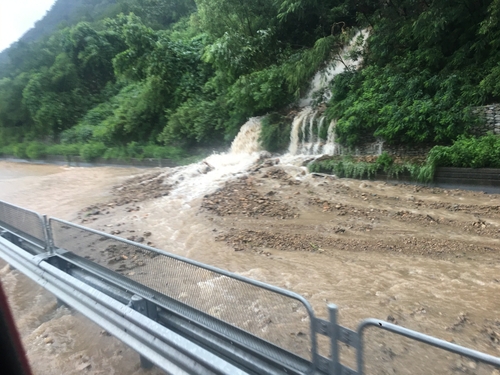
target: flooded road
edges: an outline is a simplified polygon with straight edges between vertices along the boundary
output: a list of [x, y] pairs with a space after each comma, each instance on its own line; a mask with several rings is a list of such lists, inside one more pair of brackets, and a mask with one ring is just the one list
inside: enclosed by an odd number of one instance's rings
[[[349, 180], [317, 180], [304, 175], [302, 168], [293, 166], [267, 167], [248, 174], [247, 170], [258, 158], [249, 161], [243, 167], [223, 156], [206, 159], [214, 171], [200, 171], [200, 165], [173, 170], [164, 169], [165, 182], [173, 185], [168, 196], [137, 200], [92, 214], [84, 209], [89, 206], [105, 207], [122, 188], [111, 190], [112, 185], [125, 186], [127, 177], [152, 171], [112, 168], [73, 168], [0, 164], [0, 177], [4, 168], [11, 169], [0, 178], [0, 199], [53, 216], [77, 222], [109, 233], [118, 230], [123, 237], [149, 232], [152, 246], [297, 292], [309, 300], [319, 316], [326, 317], [326, 303], [336, 303], [340, 310], [340, 323], [353, 329], [361, 319], [369, 317], [384, 319], [440, 338], [500, 356], [500, 320], [500, 211], [500, 198], [496, 195], [390, 185], [384, 183]], [[17, 273], [3, 266], [0, 276], [10, 299], [35, 374], [142, 374], [136, 354], [75, 313], [57, 305], [52, 297]], [[380, 366], [370, 367], [374, 374], [484, 373], [490, 375], [494, 371], [454, 357], [446, 358], [446, 371], [435, 369], [435, 351], [427, 351], [386, 338], [373, 338], [372, 357]], [[297, 215], [282, 219], [273, 207], [283, 210], [285, 206]], [[209, 209], [218, 190], [222, 197], [216, 211]], [[224, 185], [239, 178], [238, 185]], [[257, 203], [270, 208], [257, 209]], [[278, 168], [287, 173], [273, 172]]]
[[[58, 306], [55, 298], [41, 287], [7, 265], [0, 259], [0, 279], [5, 290], [33, 372], [35, 375], [66, 374], [160, 374], [159, 370], [143, 371], [139, 365], [139, 356], [116, 339], [110, 337], [96, 325], [77, 313], [63, 306]], [[122, 168], [81, 168], [4, 162], [0, 160], [0, 199], [30, 209], [68, 220], [74, 220], [79, 210], [89, 204], [106, 200], [110, 194], [110, 187], [139, 170]]]

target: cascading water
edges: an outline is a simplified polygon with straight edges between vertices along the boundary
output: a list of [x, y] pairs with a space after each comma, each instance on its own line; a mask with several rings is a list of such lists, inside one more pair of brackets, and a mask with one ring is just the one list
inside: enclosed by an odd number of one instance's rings
[[305, 107], [294, 119], [292, 125], [290, 144], [288, 151], [290, 155], [314, 155], [325, 154], [334, 155], [338, 153], [340, 149], [340, 145], [335, 142], [335, 121], [331, 121], [327, 131], [327, 136], [326, 140], [322, 139], [322, 130], [326, 117], [320, 114], [320, 110], [314, 110], [310, 107]]
[[237, 136], [232, 143], [231, 148], [231, 153], [235, 154], [239, 154], [243, 153], [248, 154], [261, 151], [262, 150], [259, 144], [258, 140], [260, 135], [261, 127], [261, 121], [259, 117], [255, 117], [249, 119], [241, 128]]
[[[178, 198], [187, 204], [194, 199], [214, 191], [226, 181], [243, 174], [262, 157], [261, 148], [258, 141], [261, 128], [260, 118], [255, 117], [249, 119], [241, 128], [230, 149], [227, 153], [214, 154], [206, 158], [202, 162], [172, 169], [166, 174], [167, 182], [174, 186], [169, 197]], [[327, 87], [328, 83], [338, 74], [344, 71], [347, 67], [356, 68], [359, 62], [347, 58], [336, 59], [324, 70], [316, 74], [311, 84], [311, 88], [306, 97], [299, 103], [305, 107], [295, 116], [292, 125], [288, 155], [281, 158], [282, 163], [294, 162], [294, 155], [300, 158], [304, 155], [335, 154], [339, 152], [339, 145], [335, 143], [335, 120], [329, 123], [325, 138], [324, 129], [326, 119], [320, 110], [311, 108], [312, 98]], [[351, 51], [360, 35], [366, 40], [367, 31], [359, 31], [340, 55], [348, 55]], [[323, 101], [329, 98], [323, 95]]]
[[299, 106], [303, 108], [296, 116], [293, 121], [288, 152], [292, 155], [314, 155], [325, 154], [334, 155], [339, 153], [340, 149], [340, 145], [335, 142], [335, 130], [336, 122], [332, 121], [329, 125], [326, 140], [321, 138], [322, 134], [321, 131], [326, 117], [320, 114], [320, 110], [312, 108], [313, 98], [320, 97], [320, 101], [324, 103], [330, 99], [331, 95], [327, 87], [332, 80], [339, 74], [343, 72], [347, 69], [357, 69], [362, 61], [359, 59], [355, 60], [349, 57], [351, 53], [355, 48], [359, 48], [358, 38], [362, 37], [363, 41], [362, 46], [368, 36], [368, 30], [361, 30], [356, 33], [349, 43], [342, 51], [325, 69], [318, 71], [311, 82], [310, 89], [305, 97], [299, 101]]
[[261, 148], [258, 141], [261, 129], [261, 125], [260, 118], [255, 117], [249, 119], [241, 128], [239, 133], [232, 143], [230, 151], [223, 153], [211, 155], [200, 162], [181, 167], [171, 169], [166, 176], [168, 183], [174, 185], [174, 187], [169, 196], [182, 198], [187, 203], [191, 200], [214, 191], [226, 181], [244, 173], [261, 158]]

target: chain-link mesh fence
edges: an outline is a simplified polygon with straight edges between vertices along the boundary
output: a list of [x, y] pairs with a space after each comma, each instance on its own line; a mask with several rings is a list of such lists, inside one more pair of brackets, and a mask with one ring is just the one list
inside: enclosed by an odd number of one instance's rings
[[31, 242], [43, 248], [46, 248], [47, 242], [45, 226], [43, 217], [36, 213], [2, 201], [0, 201], [0, 227], [8, 231], [18, 235]]
[[158, 252], [144, 246], [84, 228], [67, 222], [51, 219], [50, 223], [55, 247], [67, 250], [121, 274], [154, 290], [193, 308], [269, 342], [290, 352], [307, 359], [311, 358], [311, 344], [309, 307], [289, 292], [285, 295], [257, 284], [252, 280], [241, 277], [162, 252]]

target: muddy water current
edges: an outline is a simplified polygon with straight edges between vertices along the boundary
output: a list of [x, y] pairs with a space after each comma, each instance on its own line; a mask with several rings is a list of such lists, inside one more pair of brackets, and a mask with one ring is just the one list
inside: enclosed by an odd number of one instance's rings
[[[226, 181], [245, 175], [248, 167], [258, 159], [258, 155], [244, 157], [217, 155], [206, 160], [210, 169], [200, 172], [200, 164], [165, 172], [174, 186], [170, 195], [137, 203], [134, 211], [128, 206], [117, 207], [83, 224], [108, 232], [119, 229], [124, 237], [131, 233], [151, 233], [152, 246], [297, 292], [308, 299], [319, 316], [326, 317], [326, 303], [338, 304], [340, 323], [354, 329], [361, 319], [371, 317], [394, 321], [403, 326], [500, 357], [500, 263], [498, 237], [490, 237], [476, 241], [472, 236], [459, 230], [453, 233], [440, 227], [433, 228], [403, 227], [395, 220], [387, 226], [372, 226], [371, 232], [362, 232], [352, 235], [352, 239], [375, 243], [388, 237], [403, 241], [402, 234], [419, 237], [419, 232], [432, 232], [438, 240], [452, 236], [468, 245], [486, 244], [492, 253], [471, 254], [463, 253], [442, 258], [403, 253], [363, 250], [351, 251], [332, 245], [320, 251], [283, 251], [270, 247], [260, 251], [236, 251], [224, 241], [217, 241], [215, 235], [220, 231], [244, 229], [293, 232], [323, 235], [326, 227], [319, 225], [331, 219], [328, 212], [317, 212], [298, 205], [301, 216], [289, 221], [265, 217], [252, 222], [242, 215], [211, 217], [199, 209], [204, 196], [215, 191]], [[77, 313], [57, 304], [51, 295], [4, 263], [0, 263], [0, 279], [7, 292], [34, 374], [157, 374], [158, 370], [145, 371], [139, 368], [138, 355]], [[0, 162], [0, 199], [52, 216], [76, 222], [83, 217], [77, 213], [87, 206], [110, 201], [112, 186], [123, 184], [127, 178], [144, 172], [144, 170], [117, 168], [73, 168], [43, 165], [38, 166]], [[368, 335], [368, 368], [372, 374], [437, 374], [444, 373], [495, 374], [495, 370], [455, 356], [445, 354], [371, 330]], [[386, 187], [384, 193], [387, 199], [369, 207], [391, 210], [390, 196], [403, 197], [406, 192], [398, 188]], [[461, 198], [460, 204], [499, 204], [497, 196]], [[281, 194], [289, 194], [281, 182], [277, 181], [271, 187]], [[352, 353], [344, 348], [342, 357], [346, 363], [352, 364]], [[300, 192], [314, 194], [315, 184], [307, 184]], [[498, 218], [493, 217], [490, 222], [498, 231]], [[348, 184], [358, 186], [360, 181], [346, 180]], [[291, 341], [302, 332], [290, 332]], [[163, 271], [156, 269], [154, 277], [161, 277]], [[292, 166], [291, 170], [301, 173], [301, 168]], [[351, 198], [345, 197], [342, 203], [348, 205]], [[421, 199], [437, 200], [430, 195]]]

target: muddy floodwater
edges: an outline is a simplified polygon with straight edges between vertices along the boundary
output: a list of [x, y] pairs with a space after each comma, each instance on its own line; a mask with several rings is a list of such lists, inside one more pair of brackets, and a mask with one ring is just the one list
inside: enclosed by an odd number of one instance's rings
[[[391, 184], [380, 181], [364, 181], [311, 176], [296, 161], [250, 158], [240, 160], [222, 155], [199, 164], [175, 169], [80, 168], [0, 162], [0, 199], [46, 214], [127, 238], [297, 292], [309, 299], [318, 316], [325, 317], [327, 303], [339, 306], [339, 323], [354, 329], [360, 320], [371, 317], [385, 320], [500, 357], [500, 197], [493, 194]], [[143, 371], [139, 367], [138, 355], [77, 313], [57, 305], [53, 296], [1, 262], [0, 277], [8, 295], [34, 374], [157, 374], [158, 370]], [[497, 374], [495, 370], [456, 356], [448, 355], [370, 330], [368, 374]], [[125, 259], [111, 266], [119, 272], [137, 267]], [[352, 364], [352, 353], [343, 349], [343, 361]], [[156, 268], [154, 278], [161, 278], [162, 270]], [[106, 262], [108, 258], [96, 256], [95, 261]]]

